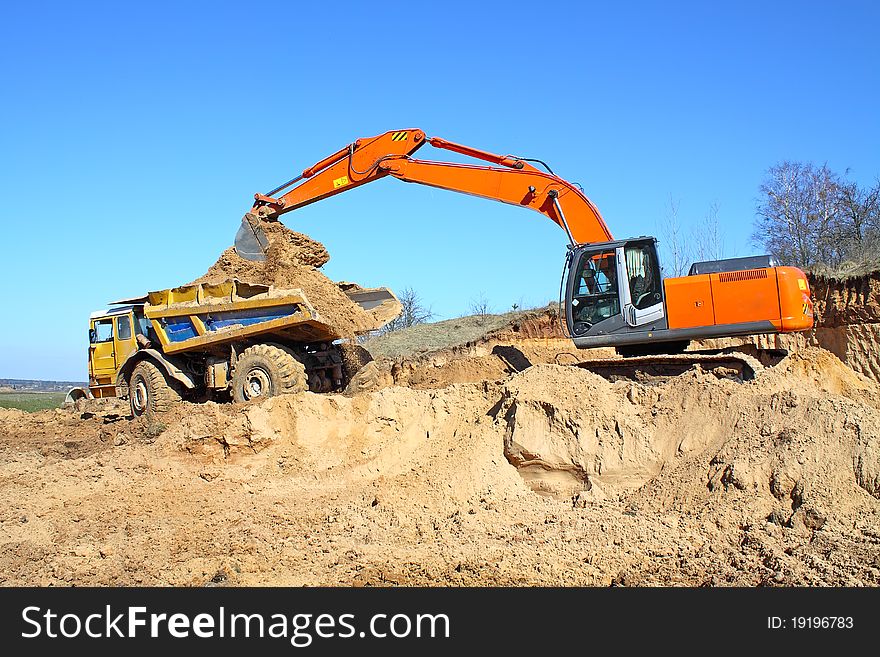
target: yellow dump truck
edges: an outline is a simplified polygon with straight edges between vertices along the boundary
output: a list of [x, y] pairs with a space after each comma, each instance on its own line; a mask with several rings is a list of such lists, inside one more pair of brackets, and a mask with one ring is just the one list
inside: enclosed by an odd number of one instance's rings
[[[89, 388], [75, 388], [68, 393], [68, 403], [83, 398], [128, 397], [134, 417], [165, 410], [171, 402], [183, 398], [194, 401], [234, 399], [237, 403], [289, 392], [330, 392], [342, 389], [359, 368], [371, 359], [364, 349], [344, 339], [320, 317], [301, 290], [276, 288], [230, 280], [217, 284], [196, 284], [153, 292], [142, 297], [115, 302], [112, 309], [92, 313], [89, 322]], [[401, 305], [387, 288], [364, 289], [352, 285], [342, 290], [376, 320], [376, 329], [397, 314]]]

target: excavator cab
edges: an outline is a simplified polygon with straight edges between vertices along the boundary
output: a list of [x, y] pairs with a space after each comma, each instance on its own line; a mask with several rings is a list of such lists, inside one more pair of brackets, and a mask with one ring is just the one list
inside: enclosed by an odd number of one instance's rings
[[655, 239], [649, 237], [628, 240], [582, 245], [572, 248], [566, 297], [566, 317], [569, 330], [573, 337], [605, 336], [666, 329], [662, 281]]

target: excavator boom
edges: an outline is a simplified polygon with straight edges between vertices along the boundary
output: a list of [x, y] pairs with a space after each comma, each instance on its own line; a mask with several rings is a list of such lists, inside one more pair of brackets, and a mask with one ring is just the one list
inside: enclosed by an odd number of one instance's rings
[[[535, 210], [563, 228], [573, 244], [609, 241], [613, 238], [598, 210], [579, 188], [550, 172], [541, 171], [525, 159], [509, 155], [498, 155], [435, 137], [428, 139], [422, 130], [408, 129], [387, 132], [376, 137], [359, 139], [303, 171], [301, 175], [266, 194], [256, 194], [253, 209], [243, 220], [235, 245], [239, 254], [251, 260], [264, 260], [267, 243], [259, 224], [260, 220], [278, 220], [283, 214], [384, 177], [389, 176], [405, 181], [477, 196]], [[431, 146], [486, 161], [488, 166], [415, 159], [410, 156], [427, 143]]]

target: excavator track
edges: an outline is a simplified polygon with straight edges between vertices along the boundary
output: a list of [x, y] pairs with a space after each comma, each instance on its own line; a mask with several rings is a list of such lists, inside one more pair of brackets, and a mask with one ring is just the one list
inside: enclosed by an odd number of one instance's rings
[[716, 350], [688, 352], [678, 354], [612, 358], [584, 360], [571, 365], [588, 370], [611, 381], [628, 380], [646, 383], [660, 383], [698, 367], [704, 371], [710, 372], [721, 378], [742, 382], [750, 381], [762, 370], [779, 362], [786, 353], [779, 350], [755, 350], [755, 356], [738, 351]]

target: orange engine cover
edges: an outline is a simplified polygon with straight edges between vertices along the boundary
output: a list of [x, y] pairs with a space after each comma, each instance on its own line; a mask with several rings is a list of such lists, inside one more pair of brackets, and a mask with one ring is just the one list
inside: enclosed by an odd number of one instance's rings
[[669, 328], [689, 328], [703, 326], [711, 326], [715, 324], [714, 306], [709, 274], [666, 279], [664, 283], [666, 296], [666, 309]]
[[689, 276], [664, 280], [668, 325], [669, 329], [690, 328], [705, 326], [739, 324], [763, 321], [770, 321], [778, 332], [802, 331], [813, 327], [813, 307], [806, 277], [802, 271], [793, 267], [777, 267]]

